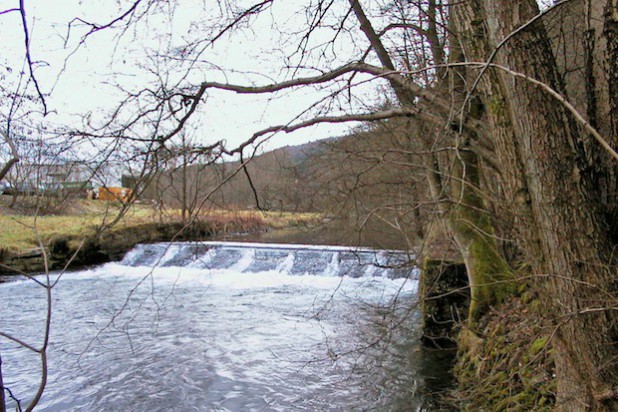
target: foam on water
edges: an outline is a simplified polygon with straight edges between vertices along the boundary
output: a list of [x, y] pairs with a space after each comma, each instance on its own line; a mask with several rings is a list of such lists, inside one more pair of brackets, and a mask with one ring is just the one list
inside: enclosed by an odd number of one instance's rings
[[[54, 292], [49, 384], [39, 409], [48, 411], [135, 410], [320, 410], [365, 405], [366, 385], [351, 379], [356, 370], [348, 359], [336, 355], [356, 350], [372, 332], [369, 319], [374, 308], [391, 307], [392, 311], [405, 313], [415, 299], [417, 281], [409, 277], [388, 276], [388, 268], [373, 267], [369, 262], [388, 262], [388, 254], [372, 251], [351, 251], [343, 248], [308, 248], [256, 245], [175, 244], [139, 245], [120, 262], [64, 275]], [[28, 280], [0, 285], [0, 329], [37, 345], [42, 335], [45, 291]], [[19, 397], [26, 399], [33, 394], [41, 373], [37, 357], [16, 345], [3, 342], [2, 355], [5, 383]], [[415, 377], [404, 389], [414, 391], [419, 378]], [[322, 266], [311, 265], [312, 253]]]
[[294, 275], [315, 275], [360, 277], [365, 276], [377, 276], [415, 278], [416, 273], [408, 255], [400, 251], [377, 250], [358, 248], [354, 249], [335, 246], [320, 246], [241, 243], [198, 242], [196, 243], [181, 243], [140, 245], [126, 255], [121, 264], [130, 266], [194, 267], [208, 269], [231, 269], [238, 272], [257, 272], [269, 270], [277, 270]]

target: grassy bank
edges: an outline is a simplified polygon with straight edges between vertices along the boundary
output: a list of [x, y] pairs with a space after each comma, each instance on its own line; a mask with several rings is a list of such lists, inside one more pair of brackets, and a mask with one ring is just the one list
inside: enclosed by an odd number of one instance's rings
[[0, 254], [1, 272], [22, 271], [39, 271], [43, 269], [43, 250], [47, 255], [52, 270], [63, 268], [72, 257], [74, 266], [99, 263], [120, 258], [126, 251], [138, 243], [159, 241], [184, 240], [205, 240], [221, 234], [232, 233], [244, 233], [291, 227], [307, 226], [318, 223], [321, 219], [320, 215], [251, 211], [234, 211], [210, 210], [183, 221], [180, 211], [168, 210], [163, 213], [147, 205], [132, 205], [118, 222], [108, 227], [118, 216], [120, 209], [105, 202], [78, 200], [69, 213], [45, 216], [33, 216], [7, 213], [6, 208], [0, 216]]

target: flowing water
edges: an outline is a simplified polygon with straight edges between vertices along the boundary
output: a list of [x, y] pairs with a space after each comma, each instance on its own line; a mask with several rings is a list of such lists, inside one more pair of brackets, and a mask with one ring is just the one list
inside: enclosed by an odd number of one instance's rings
[[[123, 261], [64, 275], [53, 290], [53, 310], [47, 388], [37, 410], [54, 411], [216, 411], [425, 410], [428, 400], [420, 394], [432, 385], [417, 338], [418, 313], [415, 308], [418, 272], [407, 264], [407, 255], [396, 252], [329, 247], [204, 242], [140, 245], [126, 255]], [[29, 279], [0, 284], [0, 330], [35, 346], [42, 344], [46, 298], [44, 289]], [[41, 375], [39, 357], [18, 345], [0, 337], [0, 352], [5, 385], [24, 406], [35, 392]], [[9, 411], [16, 404], [9, 400]]]

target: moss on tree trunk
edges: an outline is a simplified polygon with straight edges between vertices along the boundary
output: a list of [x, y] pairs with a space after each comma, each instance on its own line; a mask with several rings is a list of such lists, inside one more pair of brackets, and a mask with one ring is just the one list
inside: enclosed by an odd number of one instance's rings
[[451, 232], [460, 249], [468, 273], [471, 295], [471, 301], [469, 311], [469, 321], [473, 323], [492, 305], [500, 303], [515, 293], [514, 273], [498, 249], [491, 220], [483, 201], [478, 192], [480, 179], [478, 161], [476, 156], [472, 151], [460, 150], [453, 166], [452, 177], [452, 193], [455, 203], [452, 207], [449, 222]]

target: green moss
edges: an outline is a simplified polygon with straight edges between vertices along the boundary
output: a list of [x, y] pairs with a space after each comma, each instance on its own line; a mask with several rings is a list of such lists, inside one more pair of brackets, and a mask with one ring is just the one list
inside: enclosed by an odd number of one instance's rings
[[535, 355], [542, 351], [547, 345], [548, 341], [548, 337], [544, 336], [541, 337], [537, 339], [530, 345], [529, 350], [530, 355], [534, 356]]
[[533, 294], [525, 289], [529, 286], [525, 284], [523, 284], [519, 286], [518, 291], [521, 297], [521, 299], [523, 303], [528, 304], [534, 300], [534, 294]]
[[459, 345], [458, 360], [454, 370], [459, 382], [459, 395], [462, 400], [462, 410], [476, 411], [481, 410], [491, 411], [506, 410], [510, 411], [551, 410], [555, 402], [555, 387], [553, 359], [551, 350], [543, 350], [548, 346], [549, 326], [545, 329], [539, 322], [530, 317], [528, 305], [518, 298], [511, 298], [502, 305], [493, 309], [481, 320], [484, 327], [475, 333], [469, 329], [462, 330], [459, 336]]
[[541, 312], [542, 308], [543, 305], [542, 305], [540, 300], [536, 299], [535, 299], [528, 304], [530, 311], [537, 314]]
[[471, 242], [469, 253], [470, 266], [474, 273], [470, 276], [472, 292], [472, 300], [470, 310], [470, 315], [472, 319], [477, 319], [490, 306], [504, 302], [507, 298], [515, 295], [517, 290], [515, 283], [511, 281], [514, 277], [510, 267], [498, 252], [494, 240], [478, 236], [475, 240]]
[[495, 329], [491, 332], [491, 336], [497, 339], [499, 339], [506, 333], [505, 326], [506, 325], [497, 325]]
[[487, 106], [490, 112], [494, 117], [501, 118], [505, 116], [506, 112], [506, 105], [504, 101], [502, 99], [498, 98], [493, 98], [488, 100]]
[[460, 149], [458, 161], [454, 162], [453, 169], [453, 197], [460, 200], [452, 208], [449, 222], [455, 239], [461, 250], [468, 272], [471, 290], [471, 303], [469, 313], [469, 322], [474, 323], [492, 305], [500, 303], [517, 292], [514, 282], [510, 281], [514, 278], [512, 270], [499, 251], [496, 242], [494, 235], [493, 223], [486, 209], [484, 202], [475, 189], [479, 186], [480, 179], [478, 167], [478, 160], [475, 154], [468, 150]]

